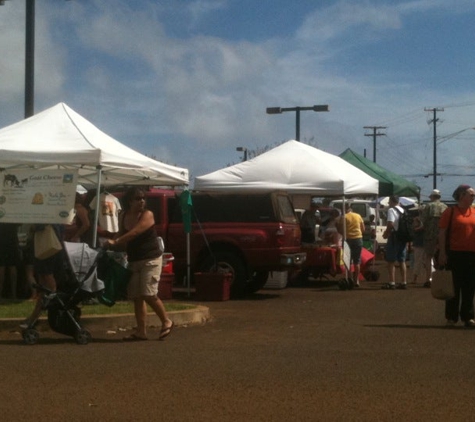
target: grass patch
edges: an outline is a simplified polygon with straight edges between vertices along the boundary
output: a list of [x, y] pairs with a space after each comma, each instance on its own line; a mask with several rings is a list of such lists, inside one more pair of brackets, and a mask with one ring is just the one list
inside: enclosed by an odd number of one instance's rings
[[[101, 304], [81, 305], [82, 315], [101, 315], [120, 314], [133, 313], [133, 302], [119, 301], [114, 306], [110, 307]], [[31, 301], [11, 301], [0, 302], [0, 319], [7, 318], [24, 318], [30, 314], [34, 307], [35, 303]], [[185, 310], [194, 308], [194, 305], [177, 303], [168, 303], [164, 302], [165, 307], [168, 312]]]

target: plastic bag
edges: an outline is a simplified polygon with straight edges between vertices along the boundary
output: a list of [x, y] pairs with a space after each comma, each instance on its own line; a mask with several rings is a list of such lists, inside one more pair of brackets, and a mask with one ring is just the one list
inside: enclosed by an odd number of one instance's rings
[[42, 260], [49, 258], [54, 255], [58, 252], [62, 250], [62, 246], [52, 226], [47, 224], [43, 230], [35, 231], [34, 238], [34, 253], [36, 258]]
[[443, 269], [439, 270], [436, 270], [432, 275], [431, 294], [435, 299], [446, 300], [453, 298], [455, 296], [454, 287], [452, 276], [452, 272], [450, 270]]

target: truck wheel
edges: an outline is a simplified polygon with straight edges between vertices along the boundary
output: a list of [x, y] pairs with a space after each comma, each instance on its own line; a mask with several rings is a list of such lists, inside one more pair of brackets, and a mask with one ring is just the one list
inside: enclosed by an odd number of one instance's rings
[[254, 293], [263, 288], [263, 287], [266, 283], [269, 275], [269, 271], [256, 271], [252, 276], [246, 286], [246, 292], [250, 294]]
[[237, 298], [242, 297], [246, 292], [246, 271], [245, 266], [241, 259], [234, 254], [229, 252], [216, 252], [213, 259], [212, 255], [207, 257], [200, 266], [201, 270], [205, 272], [211, 272], [216, 271], [222, 273], [232, 273], [231, 290], [231, 298]]

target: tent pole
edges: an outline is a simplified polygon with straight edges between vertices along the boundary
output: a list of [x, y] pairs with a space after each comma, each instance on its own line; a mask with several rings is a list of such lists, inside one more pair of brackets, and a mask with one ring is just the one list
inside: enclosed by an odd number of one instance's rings
[[101, 178], [102, 172], [102, 166], [98, 165], [96, 168], [97, 170], [97, 177], [96, 202], [97, 200], [94, 214], [93, 231], [92, 243], [91, 247], [96, 248], [97, 242], [97, 230], [99, 213], [100, 205], [99, 195], [100, 195]]
[[[343, 257], [345, 253], [346, 237], [346, 202], [345, 195], [343, 195], [342, 200], [342, 217], [343, 221], [342, 222], [343, 232], [342, 249]], [[348, 279], [349, 268], [347, 267], [345, 262], [344, 261], [345, 273], [345, 280], [349, 280]], [[350, 264], [351, 266], [351, 262], [350, 260]]]
[[190, 246], [190, 233], [186, 233], [186, 241], [187, 271], [187, 283], [188, 297], [192, 296], [191, 295], [191, 272], [190, 267], [191, 267]]
[[373, 240], [373, 251], [374, 257], [373, 259], [372, 270], [375, 271], [375, 264], [377, 251], [377, 247], [378, 245], [376, 235], [377, 229], [380, 224], [380, 211], [379, 196], [376, 196], [376, 207], [375, 226], [376, 226], [375, 237]]

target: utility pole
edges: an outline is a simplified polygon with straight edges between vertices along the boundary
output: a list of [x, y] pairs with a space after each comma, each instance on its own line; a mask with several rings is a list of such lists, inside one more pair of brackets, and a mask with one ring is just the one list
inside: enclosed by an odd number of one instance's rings
[[432, 112], [433, 113], [433, 117], [432, 121], [428, 122], [433, 124], [433, 189], [437, 189], [437, 149], [436, 145], [437, 137], [437, 131], [436, 129], [438, 120], [437, 115], [437, 111], [439, 111], [443, 112], [445, 108], [437, 108], [433, 107], [435, 108], [425, 108], [424, 111]]
[[376, 140], [377, 136], [384, 136], [387, 134], [383, 133], [377, 131], [380, 129], [386, 129], [386, 127], [380, 126], [364, 126], [364, 129], [372, 129], [374, 133], [365, 134], [365, 136], [372, 136], [373, 138], [373, 162], [376, 163]]
[[24, 117], [27, 118], [34, 115], [34, 66], [35, 62], [34, 58], [35, 54], [35, 0], [26, 0], [26, 29], [25, 52], [25, 106]]

